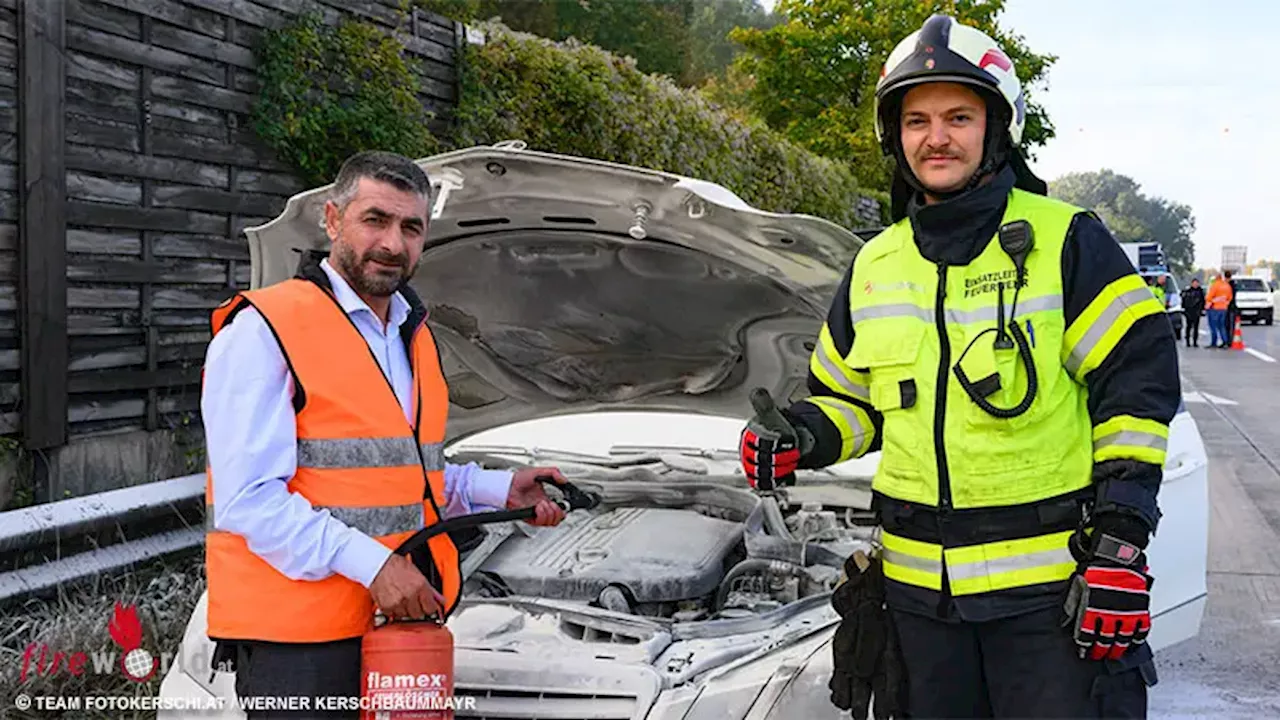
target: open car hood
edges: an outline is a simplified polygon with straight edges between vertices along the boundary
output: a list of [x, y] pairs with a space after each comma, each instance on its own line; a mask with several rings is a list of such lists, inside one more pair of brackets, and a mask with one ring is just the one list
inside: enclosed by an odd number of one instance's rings
[[[450, 393], [449, 440], [500, 425], [553, 414], [604, 409], [662, 409], [739, 416], [749, 415], [748, 391], [759, 385], [770, 389], [779, 403], [802, 396], [812, 345], [844, 270], [867, 236], [813, 216], [757, 211], [722, 186], [686, 177], [581, 158], [525, 150], [520, 142], [464, 149], [419, 160], [435, 185], [427, 245], [412, 284], [429, 309], [428, 321], [439, 346]], [[303, 250], [327, 250], [330, 244], [321, 224], [328, 185], [295, 195], [276, 219], [248, 230], [254, 288], [292, 277]]]

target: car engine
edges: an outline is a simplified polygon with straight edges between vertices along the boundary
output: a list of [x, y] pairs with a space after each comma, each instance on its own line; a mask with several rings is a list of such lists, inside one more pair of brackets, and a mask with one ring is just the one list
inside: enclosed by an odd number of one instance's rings
[[601, 495], [601, 505], [592, 511], [575, 511], [556, 527], [533, 527], [519, 522], [468, 578], [467, 597], [505, 597], [513, 595], [579, 602], [617, 612], [687, 621], [741, 617], [765, 612], [835, 588], [844, 560], [858, 548], [865, 548], [872, 529], [865, 492], [831, 484], [786, 488], [766, 497], [724, 482], [686, 481], [652, 478], [648, 481], [611, 480], [595, 483], [574, 478], [575, 485]]

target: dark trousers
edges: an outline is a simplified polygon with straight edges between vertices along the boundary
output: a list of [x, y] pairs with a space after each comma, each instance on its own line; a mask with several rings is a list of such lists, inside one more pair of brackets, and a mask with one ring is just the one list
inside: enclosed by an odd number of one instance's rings
[[1193, 345], [1198, 346], [1198, 336], [1200, 325], [1201, 314], [1197, 312], [1188, 311], [1184, 313], [1185, 337], [1186, 343], [1189, 347]]
[[297, 697], [310, 703], [295, 711], [279, 709], [259, 711], [247, 710], [249, 720], [321, 718], [328, 720], [336, 718], [359, 718], [359, 711], [355, 709], [340, 711], [318, 711], [315, 697], [359, 698], [361, 693], [361, 637], [348, 640], [324, 643], [291, 644], [260, 642], [238, 642], [236, 649], [236, 694], [242, 698], [257, 697], [274, 701], [284, 697]]
[[986, 623], [945, 623], [934, 618], [894, 611], [907, 677], [907, 718], [1146, 718], [1148, 686], [1155, 683], [1154, 662], [1124, 669], [1123, 664], [1080, 660], [1069, 629], [1059, 626], [1064, 613], [1058, 607]]

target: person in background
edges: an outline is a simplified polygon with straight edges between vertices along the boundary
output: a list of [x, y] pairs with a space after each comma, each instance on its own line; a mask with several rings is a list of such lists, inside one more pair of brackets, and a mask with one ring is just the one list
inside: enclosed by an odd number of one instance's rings
[[1164, 276], [1160, 276], [1152, 280], [1148, 280], [1148, 287], [1162, 306], [1166, 305], [1166, 292], [1163, 284]]
[[1226, 315], [1234, 294], [1231, 286], [1219, 275], [1213, 280], [1207, 295], [1207, 313], [1211, 336], [1210, 348], [1229, 347], [1231, 343], [1227, 340], [1226, 321]]
[[1205, 293], [1198, 278], [1193, 278], [1189, 287], [1183, 290], [1181, 294], [1181, 302], [1184, 314], [1185, 340], [1187, 347], [1198, 347], [1198, 337], [1200, 320], [1205, 308]]
[[1236, 298], [1237, 284], [1234, 279], [1232, 270], [1224, 271], [1225, 280], [1231, 291], [1230, 301], [1227, 307], [1224, 319], [1224, 335], [1227, 339], [1226, 346], [1230, 345], [1232, 336], [1238, 315], [1238, 307], [1236, 303]]

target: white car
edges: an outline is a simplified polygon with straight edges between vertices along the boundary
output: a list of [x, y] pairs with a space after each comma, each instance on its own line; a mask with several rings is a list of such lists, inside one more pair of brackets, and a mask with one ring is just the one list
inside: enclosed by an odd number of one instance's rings
[[[428, 304], [450, 389], [449, 457], [455, 462], [480, 459], [487, 465], [556, 464], [578, 485], [603, 495], [600, 509], [574, 512], [555, 529], [517, 523], [489, 526], [467, 543], [465, 600], [448, 625], [456, 639], [455, 694], [477, 698], [459, 717], [715, 720], [848, 717], [830, 704], [831, 641], [839, 619], [829, 601], [840, 563], [870, 538], [869, 496], [877, 454], [799, 476], [798, 485], [766, 498], [749, 491], [734, 450], [750, 408], [747, 391], [765, 385], [781, 401], [802, 396], [814, 339], [845, 266], [862, 243], [857, 234], [819, 218], [757, 211], [723, 187], [689, 178], [585, 159], [534, 152], [506, 143], [452, 152], [420, 161], [441, 189], [433, 208], [430, 240], [414, 282]], [[1152, 644], [1157, 651], [1197, 635], [1205, 603], [1208, 514], [1206, 454], [1194, 420], [1181, 410], [1172, 426], [1161, 504], [1165, 517], [1150, 549], [1154, 585]], [[328, 241], [320, 226], [324, 187], [293, 197], [279, 218], [248, 231], [255, 288], [292, 275], [300, 250], [326, 251]], [[234, 708], [234, 676], [210, 671], [204, 597], [188, 623], [182, 651], [162, 682], [164, 698], [219, 697]]]
[[1233, 282], [1235, 286], [1235, 302], [1242, 322], [1250, 321], [1254, 324], [1262, 322], [1269, 326], [1273, 324], [1275, 299], [1267, 282], [1263, 278], [1242, 276], [1233, 278]]

